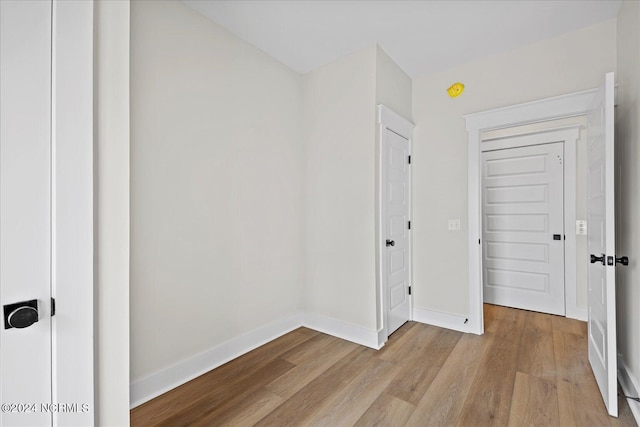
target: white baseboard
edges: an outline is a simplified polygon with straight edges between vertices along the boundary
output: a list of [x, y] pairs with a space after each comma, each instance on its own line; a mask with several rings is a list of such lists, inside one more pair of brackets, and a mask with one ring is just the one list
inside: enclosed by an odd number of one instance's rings
[[229, 361], [297, 328], [302, 326], [303, 315], [299, 313], [283, 319], [269, 323], [225, 342], [210, 349], [175, 364], [130, 384], [131, 409], [143, 403], [193, 379]]
[[[640, 397], [640, 384], [633, 374], [628, 368], [621, 354], [618, 354], [618, 380], [625, 395], [635, 397]], [[637, 424], [640, 425], [640, 403], [630, 399], [626, 399]]]
[[456, 315], [417, 307], [413, 307], [413, 320], [418, 322], [440, 327], [454, 330], [467, 333], [471, 333], [469, 322], [465, 316]]
[[321, 315], [313, 313], [305, 312], [303, 316], [303, 326], [321, 332], [365, 346], [375, 349], [380, 349], [384, 343], [379, 338], [381, 331], [371, 330], [345, 322]]
[[571, 307], [567, 306], [566, 309], [566, 317], [569, 318], [578, 320], [586, 322], [588, 318], [587, 315], [587, 308], [585, 307]]

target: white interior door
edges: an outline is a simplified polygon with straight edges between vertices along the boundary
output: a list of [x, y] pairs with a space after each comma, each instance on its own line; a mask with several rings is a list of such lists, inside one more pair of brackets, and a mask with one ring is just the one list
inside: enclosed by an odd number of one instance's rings
[[563, 143], [553, 143], [483, 152], [482, 159], [483, 278], [484, 302], [559, 315], [565, 315], [564, 266]]
[[[0, 3], [0, 304], [3, 308], [3, 321], [0, 330], [0, 401], [3, 405], [0, 415], [0, 426], [51, 425], [51, 415], [39, 405], [51, 403], [51, 324], [50, 320], [51, 272], [51, 8], [51, 1], [6, 1]], [[10, 304], [35, 300], [21, 309]], [[27, 327], [23, 327], [35, 319], [35, 309], [39, 320]]]
[[382, 279], [387, 308], [387, 335], [389, 335], [410, 319], [411, 302], [410, 295], [410, 264], [411, 260], [410, 229], [410, 140], [385, 127], [382, 130], [382, 157], [381, 161], [382, 187], [381, 191], [382, 209], [382, 236], [384, 240], [382, 249], [383, 253]]
[[593, 105], [588, 116], [588, 173], [587, 190], [588, 250], [591, 257], [588, 272], [588, 344], [589, 360], [605, 403], [610, 415], [617, 416], [617, 371], [615, 292], [615, 217], [614, 194], [615, 190], [614, 167], [614, 73], [608, 73], [605, 77], [605, 81], [596, 94]]

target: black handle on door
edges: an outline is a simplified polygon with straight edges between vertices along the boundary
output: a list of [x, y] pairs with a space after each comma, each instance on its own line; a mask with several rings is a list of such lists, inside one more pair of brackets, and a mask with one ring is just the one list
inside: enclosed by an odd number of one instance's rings
[[387, 239], [386, 241], [386, 245], [387, 247], [392, 246], [396, 245], [394, 244], [396, 243], [392, 240]]
[[625, 266], [626, 266], [629, 264], [629, 260], [627, 256], [624, 256], [619, 258], [617, 256], [615, 259], [616, 264], [620, 263], [621, 264]]
[[31, 300], [10, 304], [4, 305], [3, 309], [4, 313], [4, 329], [10, 329], [15, 328], [19, 329], [28, 327], [39, 321], [38, 304], [38, 300]]
[[601, 262], [603, 266], [604, 264], [605, 266], [605, 254], [602, 254], [602, 256], [598, 257], [593, 254], [591, 254], [590, 257], [590, 262], [592, 263]]

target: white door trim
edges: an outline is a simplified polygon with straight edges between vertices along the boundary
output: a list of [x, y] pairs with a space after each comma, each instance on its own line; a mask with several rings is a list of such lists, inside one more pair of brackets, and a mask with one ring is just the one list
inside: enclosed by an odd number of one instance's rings
[[[377, 154], [378, 158], [377, 165], [377, 192], [376, 197], [377, 233], [376, 257], [377, 269], [377, 296], [378, 308], [377, 312], [378, 322], [378, 329], [383, 331], [379, 336], [379, 347], [383, 346], [388, 337], [388, 299], [386, 295], [386, 262], [383, 229], [383, 224], [386, 213], [384, 209], [382, 190], [383, 177], [382, 173], [383, 169], [382, 164], [383, 157], [382, 148], [382, 140], [385, 129], [390, 130], [408, 140], [408, 152], [411, 156], [414, 125], [381, 103], [378, 107], [378, 123]], [[412, 243], [411, 232], [408, 232], [408, 260], [409, 284], [413, 290], [412, 269]], [[412, 180], [411, 168], [409, 169], [408, 186], [407, 192], [409, 211], [409, 220], [411, 220]], [[410, 321], [412, 318], [413, 302], [412, 295], [409, 295], [410, 305]]]
[[564, 162], [564, 172], [563, 185], [564, 191], [563, 200], [564, 222], [564, 280], [565, 316], [586, 321], [586, 308], [578, 308], [576, 302], [577, 298], [576, 243], [576, 235], [573, 231], [576, 218], [576, 149], [580, 124], [572, 127], [559, 130], [553, 130], [541, 131], [529, 134], [483, 141], [481, 141], [481, 152], [503, 149], [537, 145], [558, 142], [563, 142]]
[[[479, 241], [481, 237], [481, 150], [481, 132], [562, 118], [577, 116], [586, 114], [589, 109], [596, 90], [594, 89], [492, 110], [464, 116], [468, 133], [468, 224], [469, 290], [469, 331], [478, 334], [484, 334], [482, 282], [482, 250]], [[575, 210], [575, 201], [572, 208]], [[575, 251], [572, 258], [575, 259]]]
[[56, 313], [52, 320], [52, 403], [77, 404], [71, 411], [54, 412], [53, 425], [95, 425], [94, 380], [94, 245], [93, 179], [94, 173], [93, 142], [93, 1], [73, 2], [54, 0], [52, 20], [52, 188], [52, 297], [56, 299]]

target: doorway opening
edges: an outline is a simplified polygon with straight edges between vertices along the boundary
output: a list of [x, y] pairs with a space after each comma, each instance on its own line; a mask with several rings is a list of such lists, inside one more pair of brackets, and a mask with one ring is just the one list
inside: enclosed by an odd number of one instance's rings
[[[469, 304], [468, 331], [478, 334], [484, 334], [483, 306], [482, 265], [483, 248], [482, 243], [481, 167], [482, 151], [491, 145], [493, 149], [505, 148], [504, 136], [509, 135], [509, 129], [518, 128], [515, 133], [534, 138], [540, 133], [530, 128], [543, 123], [585, 116], [590, 109], [596, 90], [589, 90], [464, 116], [468, 133], [468, 206]], [[576, 260], [575, 243], [575, 232], [565, 232], [565, 259]], [[570, 304], [565, 307], [565, 316], [586, 321], [586, 310]], [[566, 291], [571, 292], [575, 277], [571, 278], [571, 263], [565, 269]], [[565, 231], [570, 223], [566, 219], [573, 209], [573, 217], [575, 222], [575, 202], [565, 204]], [[576, 185], [574, 179], [567, 184], [566, 175], [570, 174], [565, 163], [565, 189]], [[575, 158], [575, 151], [572, 155], [566, 150], [565, 157]], [[572, 124], [573, 132], [579, 128]], [[571, 231], [575, 223], [571, 222]]]
[[576, 317], [578, 302], [576, 280], [576, 236], [571, 232], [576, 216], [576, 143], [579, 136], [578, 127], [561, 130], [536, 132], [519, 136], [483, 139], [481, 158], [481, 204], [482, 226], [481, 232], [483, 297], [484, 302], [563, 316], [568, 312]]

